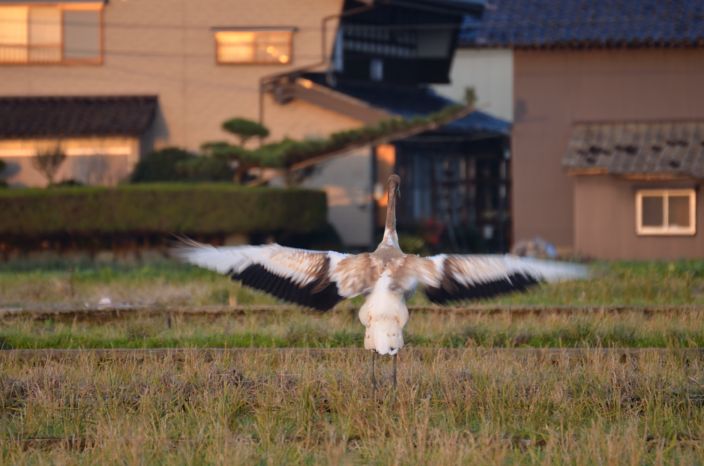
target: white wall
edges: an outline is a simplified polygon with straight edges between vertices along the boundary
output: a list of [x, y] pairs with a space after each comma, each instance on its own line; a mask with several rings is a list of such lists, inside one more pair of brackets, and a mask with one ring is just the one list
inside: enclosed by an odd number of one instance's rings
[[[371, 204], [372, 180], [371, 147], [364, 147], [316, 165], [316, 171], [302, 183], [300, 187], [323, 190], [327, 193], [328, 215], [328, 220], [333, 225], [343, 241], [344, 245], [354, 247], [369, 247], [372, 242], [372, 215]], [[275, 178], [270, 184], [274, 186], [283, 186], [281, 178]]]
[[455, 55], [451, 72], [451, 84], [433, 86], [439, 94], [464, 103], [466, 87], [474, 87], [477, 98], [476, 108], [492, 115], [509, 121], [513, 121], [513, 53], [511, 49], [468, 49], [458, 48]]
[[[74, 180], [87, 184], [108, 185], [115, 185], [127, 178], [132, 171], [139, 157], [139, 141], [133, 137], [98, 137], [94, 138], [69, 138], [60, 140], [60, 146], [67, 157], [58, 171], [55, 181]], [[0, 140], [0, 157], [7, 165], [0, 178], [17, 187], [33, 187], [44, 186], [48, 183], [43, 175], [32, 166], [33, 158], [38, 151], [52, 149], [58, 144], [56, 139], [20, 139], [15, 140]]]

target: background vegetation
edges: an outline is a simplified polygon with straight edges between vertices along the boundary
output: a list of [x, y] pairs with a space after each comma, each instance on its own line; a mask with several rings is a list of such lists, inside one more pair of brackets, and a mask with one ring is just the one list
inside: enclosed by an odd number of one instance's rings
[[193, 182], [226, 181], [232, 180], [234, 171], [230, 166], [227, 160], [221, 158], [201, 156], [182, 149], [171, 147], [149, 153], [142, 157], [136, 165], [131, 177], [130, 181], [134, 183], [177, 182]]
[[7, 165], [4, 161], [0, 159], [0, 188], [4, 188], [7, 187], [7, 182], [3, 178], [4, 174], [3, 173]]
[[79, 235], [134, 233], [154, 233], [168, 236], [174, 233], [196, 234], [267, 232], [283, 230], [290, 232], [309, 232], [323, 227], [326, 223], [326, 201], [324, 192], [298, 189], [290, 190], [263, 188], [252, 188], [223, 184], [147, 184], [120, 186], [116, 188], [86, 187], [65, 187], [48, 190], [38, 189], [5, 190], [0, 193], [0, 236], [42, 237], [60, 234]]

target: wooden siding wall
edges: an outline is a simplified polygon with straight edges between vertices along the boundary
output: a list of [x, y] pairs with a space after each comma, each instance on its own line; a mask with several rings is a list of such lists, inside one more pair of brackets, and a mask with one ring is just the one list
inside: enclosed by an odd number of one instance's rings
[[575, 218], [575, 249], [579, 254], [589, 257], [603, 259], [659, 259], [704, 258], [704, 242], [702, 238], [704, 234], [704, 194], [699, 185], [697, 191], [697, 230], [695, 236], [637, 236], [636, 231], [636, 193], [637, 189], [690, 188], [697, 186], [692, 182], [651, 182], [633, 181], [607, 176], [580, 176], [575, 179], [575, 196], [574, 200]]
[[514, 239], [519, 240], [539, 235], [560, 247], [570, 249], [575, 246], [575, 231], [573, 181], [562, 168], [561, 161], [568, 143], [572, 123], [578, 121], [658, 120], [704, 118], [704, 49], [625, 49], [621, 50], [581, 50], [539, 51], [519, 50], [514, 52], [514, 70], [515, 122], [512, 136], [514, 221]]

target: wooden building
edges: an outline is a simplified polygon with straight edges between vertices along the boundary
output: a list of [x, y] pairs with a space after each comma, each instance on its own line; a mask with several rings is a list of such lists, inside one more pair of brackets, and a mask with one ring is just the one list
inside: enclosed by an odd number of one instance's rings
[[512, 59], [514, 117], [511, 143], [512, 175], [513, 237], [518, 240], [540, 236], [557, 245], [560, 250], [598, 258], [663, 258], [704, 257], [701, 186], [703, 181], [704, 139], [701, 127], [704, 117], [704, 3], [694, 0], [583, 0], [558, 2], [543, 0], [495, 0], [480, 21], [467, 19], [459, 46], [476, 50], [510, 50]]
[[[510, 162], [507, 157], [510, 125], [505, 121], [479, 111], [474, 112], [431, 131], [391, 141], [385, 144], [318, 164], [317, 169], [305, 182], [308, 187], [320, 187], [333, 178], [368, 182], [367, 198], [363, 189], [354, 205], [339, 209], [339, 222], [348, 226], [343, 232], [367, 223], [368, 244], [373, 244], [383, 231], [384, 183], [390, 172], [397, 171], [403, 178], [399, 228], [403, 231], [417, 233], [436, 227], [443, 241], [437, 246], [445, 250], [472, 251], [507, 251], [511, 241], [510, 208]], [[460, 25], [465, 16], [481, 13], [481, 5], [473, 2], [449, 1], [386, 3], [364, 10], [365, 1], [347, 0], [344, 7], [347, 12], [363, 11], [341, 17], [330, 67], [324, 72], [297, 70], [274, 77], [270, 85], [271, 92], [283, 106], [290, 102], [304, 102], [370, 124], [396, 115], [411, 119], [429, 115], [457, 102], [441, 96], [431, 89], [432, 85], [448, 83]]]

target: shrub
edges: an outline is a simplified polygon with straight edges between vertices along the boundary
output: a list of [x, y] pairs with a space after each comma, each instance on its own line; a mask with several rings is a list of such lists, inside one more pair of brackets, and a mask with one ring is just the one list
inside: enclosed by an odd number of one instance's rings
[[326, 201], [324, 192], [295, 189], [252, 188], [226, 184], [143, 184], [122, 186], [115, 188], [89, 187], [59, 187], [49, 190], [36, 189], [4, 190], [0, 193], [0, 237], [49, 237], [53, 235], [136, 234], [154, 234], [167, 236], [174, 233], [194, 235], [208, 235], [261, 232], [280, 232], [303, 233], [318, 230], [326, 223]]
[[342, 240], [334, 226], [328, 223], [317, 229], [310, 232], [303, 233], [289, 232], [285, 232], [277, 237], [277, 241], [281, 244], [287, 246], [307, 249], [324, 250], [339, 250], [343, 248]]
[[230, 163], [226, 158], [214, 156], [201, 156], [179, 162], [176, 166], [176, 170], [184, 181], [200, 181], [204, 182], [209, 181], [228, 181], [232, 180], [234, 171], [230, 165]]
[[193, 182], [226, 181], [231, 180], [233, 176], [233, 170], [225, 158], [212, 155], [200, 156], [188, 151], [176, 147], [172, 147], [149, 153], [137, 164], [130, 180], [135, 183], [156, 182]]
[[266, 127], [259, 123], [254, 121], [242, 118], [233, 118], [226, 121], [222, 124], [223, 129], [236, 136], [239, 138], [241, 147], [245, 145], [247, 141], [253, 137], [264, 138], [269, 135], [269, 131]]
[[6, 168], [6, 163], [2, 160], [0, 158], [0, 188], [4, 188], [8, 186], [7, 183], [4, 179], [2, 179], [4, 169]]
[[400, 248], [407, 254], [415, 254], [426, 255], [430, 252], [428, 247], [425, 242], [422, 236], [416, 234], [408, 233], [398, 233], [399, 244]]
[[243, 183], [247, 177], [248, 169], [258, 165], [259, 158], [255, 151], [221, 141], [204, 143], [201, 148], [205, 153], [213, 157], [226, 162], [230, 169], [233, 165], [237, 168], [231, 171], [230, 180], [233, 174], [236, 174], [236, 181]]
[[53, 185], [57, 173], [66, 158], [66, 156], [60, 145], [56, 145], [54, 148], [38, 151], [31, 161], [33, 167], [43, 175], [47, 180], [49, 186]]
[[[431, 114], [405, 119], [398, 116], [357, 128], [335, 132], [324, 138], [317, 138], [298, 141], [287, 138], [282, 140], [264, 145], [257, 149], [249, 150], [221, 141], [210, 142], [203, 145], [204, 150], [214, 153], [228, 154], [231, 160], [238, 160], [244, 170], [254, 166], [287, 169], [297, 163], [357, 144], [371, 143], [379, 138], [392, 136], [399, 131], [421, 128], [433, 124], [441, 124], [451, 121], [466, 109], [460, 105], [451, 105]], [[262, 127], [264, 131], [258, 133], [254, 125], [260, 124], [247, 120], [236, 118], [224, 122], [222, 127], [236, 135], [249, 134], [247, 138], [255, 136], [262, 137], [262, 134], [269, 135], [268, 130]], [[240, 139], [242, 144], [247, 140]]]
[[131, 179], [132, 182], [150, 182], [173, 181], [181, 180], [182, 176], [177, 169], [177, 165], [181, 162], [193, 159], [197, 155], [182, 149], [174, 147], [170, 147], [160, 150], [151, 152], [143, 157], [135, 167]]
[[52, 185], [52, 187], [59, 187], [78, 186], [82, 186], [85, 184], [84, 183], [78, 180], [74, 179], [66, 179]]

